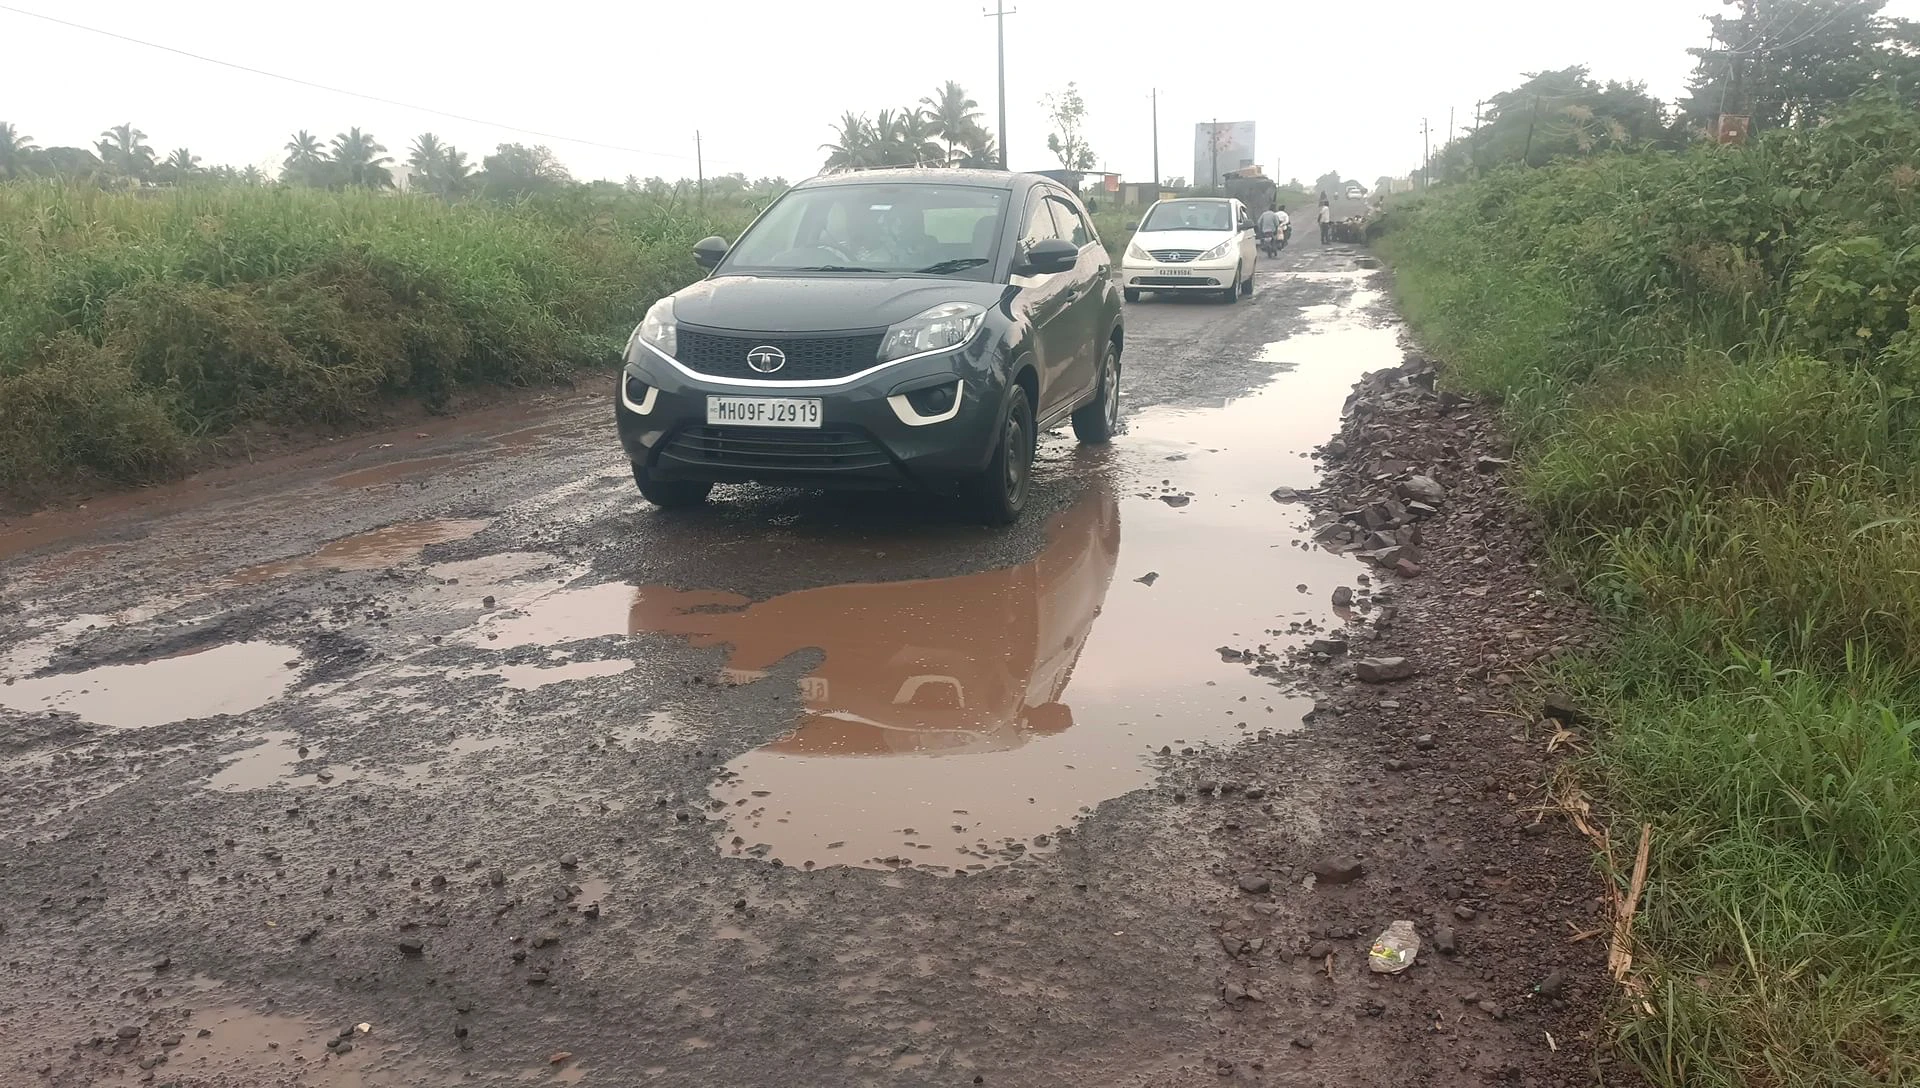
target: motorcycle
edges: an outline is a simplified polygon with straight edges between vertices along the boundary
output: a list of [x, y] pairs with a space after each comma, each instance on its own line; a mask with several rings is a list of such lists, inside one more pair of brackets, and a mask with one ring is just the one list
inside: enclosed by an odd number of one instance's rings
[[1291, 226], [1287, 225], [1274, 233], [1260, 233], [1256, 242], [1262, 254], [1269, 257], [1276, 257], [1282, 252], [1290, 240]]

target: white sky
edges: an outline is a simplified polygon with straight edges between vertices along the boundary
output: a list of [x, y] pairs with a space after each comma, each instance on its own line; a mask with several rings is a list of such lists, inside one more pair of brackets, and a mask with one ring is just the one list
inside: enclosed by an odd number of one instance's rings
[[[209, 163], [277, 165], [290, 132], [303, 126], [327, 138], [353, 124], [372, 131], [399, 160], [414, 135], [430, 129], [478, 159], [503, 140], [548, 144], [578, 177], [692, 176], [693, 130], [702, 130], [709, 172], [806, 177], [817, 170], [839, 114], [914, 103], [948, 77], [962, 82], [994, 123], [995, 37], [980, 0], [699, 0], [695, 2], [556, 0], [521, 5], [355, 0], [288, 6], [249, 0], [0, 0], [3, 4], [353, 91], [483, 119], [474, 123], [296, 86], [0, 10], [0, 115], [45, 146], [89, 146], [107, 126], [131, 119], [161, 155], [184, 144]], [[1440, 143], [1452, 108], [1456, 127], [1471, 124], [1475, 100], [1518, 83], [1522, 72], [1585, 62], [1598, 78], [1642, 79], [1663, 99], [1683, 88], [1719, 0], [1391, 0], [1319, 5], [1310, 17], [1279, 3], [1089, 5], [1086, 0], [1017, 0], [1006, 24], [1011, 166], [1051, 168], [1040, 96], [1076, 79], [1088, 104], [1090, 142], [1109, 168], [1144, 181], [1153, 171], [1148, 89], [1158, 83], [1162, 175], [1191, 176], [1194, 122], [1254, 119], [1259, 160], [1268, 171], [1309, 181], [1330, 168], [1366, 182], [1418, 166], [1423, 115]], [[514, 132], [506, 124], [636, 149], [625, 152]], [[1920, 18], [1920, 0], [1893, 0], [1886, 14]]]

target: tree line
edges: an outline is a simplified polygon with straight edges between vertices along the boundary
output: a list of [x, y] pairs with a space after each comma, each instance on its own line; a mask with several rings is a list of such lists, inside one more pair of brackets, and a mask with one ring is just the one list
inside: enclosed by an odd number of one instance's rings
[[[1863, 91], [1881, 91], [1911, 107], [1920, 106], [1920, 23], [1883, 15], [1887, 0], [1753, 0], [1733, 14], [1712, 17], [1714, 46], [1688, 49], [1697, 64], [1686, 91], [1670, 105], [1649, 94], [1644, 83], [1595, 80], [1585, 65], [1527, 73], [1524, 82], [1479, 104], [1472, 129], [1446, 140], [1415, 178], [1445, 182], [1466, 180], [1507, 162], [1538, 166], [1555, 159], [1637, 149], [1677, 149], [1704, 138], [1740, 138], [1751, 131], [1822, 124]], [[1720, 132], [1722, 116], [1730, 118], [1734, 131]]]

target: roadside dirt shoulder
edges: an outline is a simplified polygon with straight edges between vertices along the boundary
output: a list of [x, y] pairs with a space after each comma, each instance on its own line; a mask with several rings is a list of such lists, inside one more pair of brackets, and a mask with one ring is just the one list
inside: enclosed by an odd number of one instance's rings
[[[1590, 644], [1595, 630], [1585, 609], [1546, 581], [1537, 526], [1503, 487], [1508, 450], [1490, 408], [1434, 389], [1434, 365], [1415, 354], [1402, 366], [1369, 374], [1349, 401], [1340, 434], [1321, 448], [1327, 475], [1315, 491], [1277, 490], [1275, 501], [1300, 504], [1320, 546], [1368, 560], [1367, 572], [1334, 600], [1349, 624], [1318, 638], [1292, 662], [1321, 694], [1306, 732], [1270, 740], [1287, 754], [1255, 744], [1192, 763], [1181, 799], [1221, 810], [1208, 836], [1232, 897], [1222, 899], [1213, 925], [1222, 948], [1221, 997], [1235, 1015], [1223, 1025], [1221, 1075], [1243, 1054], [1294, 1047], [1294, 1067], [1342, 1053], [1327, 1072], [1356, 1063], [1392, 1071], [1402, 1084], [1510, 1083], [1537, 1086], [1639, 1083], [1604, 1056], [1604, 1014], [1614, 992], [1606, 972], [1610, 904], [1589, 843], [1556, 806], [1550, 791], [1568, 738], [1557, 718], [1577, 714], [1515, 688], [1529, 663]], [[1239, 819], [1248, 783], [1272, 779], [1276, 763], [1332, 789], [1309, 843], [1295, 835], [1299, 821]], [[1395, 975], [1369, 970], [1369, 948], [1398, 919], [1412, 922], [1421, 946], [1412, 966]], [[1222, 647], [1258, 670], [1280, 664], [1261, 647]]]

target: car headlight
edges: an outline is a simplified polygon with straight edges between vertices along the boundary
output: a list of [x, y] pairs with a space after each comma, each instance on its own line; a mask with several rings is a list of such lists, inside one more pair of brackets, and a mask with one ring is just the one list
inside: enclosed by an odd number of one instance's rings
[[926, 352], [958, 347], [968, 342], [983, 324], [986, 308], [974, 303], [953, 302], [935, 306], [888, 329], [879, 352], [879, 359], [883, 362]]
[[1125, 253], [1129, 259], [1145, 262], [1153, 261], [1151, 255], [1137, 243], [1130, 242]]
[[633, 339], [641, 341], [667, 356], [673, 356], [677, 348], [677, 329], [671, 296], [659, 300], [651, 306], [629, 341], [629, 354], [633, 348]]
[[1205, 261], [1217, 259], [1225, 257], [1236, 240], [1231, 238], [1202, 253], [1198, 260]]

